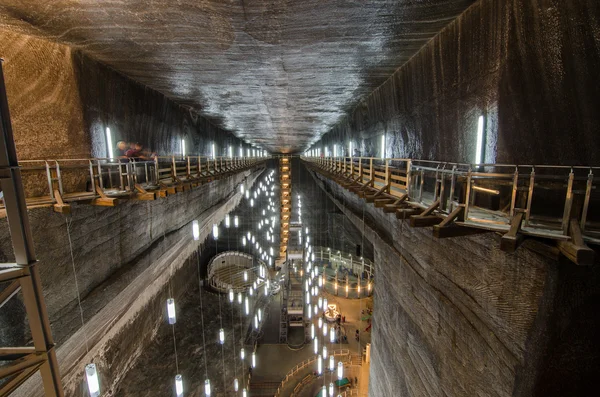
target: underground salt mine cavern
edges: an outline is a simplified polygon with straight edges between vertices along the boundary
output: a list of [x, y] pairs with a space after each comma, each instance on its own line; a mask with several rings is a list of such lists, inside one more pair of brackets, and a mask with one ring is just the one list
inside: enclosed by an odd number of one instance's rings
[[101, 397], [588, 397], [600, 395], [600, 2], [596, 0], [0, 0], [0, 396]]

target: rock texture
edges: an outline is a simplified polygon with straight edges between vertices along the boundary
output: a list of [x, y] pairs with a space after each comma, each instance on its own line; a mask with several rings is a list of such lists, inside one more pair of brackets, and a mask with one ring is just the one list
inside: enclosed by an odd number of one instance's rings
[[369, 392], [370, 396], [588, 396], [597, 388], [597, 375], [600, 371], [600, 352], [597, 341], [600, 325], [595, 313], [600, 306], [599, 267], [578, 267], [558, 257], [554, 248], [529, 240], [512, 255], [499, 251], [499, 236], [492, 234], [446, 239], [434, 239], [429, 228], [412, 228], [392, 214], [387, 214], [317, 175], [323, 188], [328, 190], [340, 208], [358, 228], [362, 227], [364, 210], [366, 236], [374, 244], [376, 272], [372, 343], [372, 355]]
[[[78, 396], [83, 389], [81, 370], [84, 361], [97, 361], [103, 374], [103, 389], [110, 393], [144, 348], [153, 338], [162, 319], [164, 304], [168, 295], [181, 296], [195, 278], [196, 266], [185, 266], [187, 260], [197, 249], [199, 243], [191, 240], [191, 219], [200, 219], [202, 240], [209, 235], [213, 224], [219, 222], [240, 200], [238, 184], [247, 178], [250, 184], [263, 169], [247, 171], [228, 178], [209, 183], [191, 191], [150, 202], [130, 201], [113, 208], [101, 208], [76, 204], [68, 218], [55, 213], [49, 208], [30, 210], [30, 219], [44, 292], [52, 328], [58, 343], [57, 353], [67, 396]], [[28, 339], [26, 321], [17, 299], [14, 307], [2, 311], [2, 345], [21, 344]], [[6, 224], [0, 230], [2, 235], [0, 249], [2, 263], [11, 260], [11, 247]], [[37, 388], [35, 378], [19, 390], [21, 396], [32, 396]], [[81, 320], [77, 300], [77, 289], [81, 296], [85, 326], [81, 327]], [[73, 272], [74, 266], [77, 277], [77, 286]]]
[[600, 135], [597, 131], [600, 115], [596, 110], [600, 103], [600, 85], [595, 73], [600, 67], [600, 4], [594, 0], [523, 0], [517, 1], [481, 0], [471, 7], [429, 42], [411, 59], [375, 90], [314, 146], [321, 148], [338, 144], [338, 153], [348, 154], [348, 141], [364, 156], [381, 156], [380, 141], [382, 134], [386, 133], [386, 156], [402, 158], [406, 157], [455, 162], [474, 162], [478, 117], [484, 114], [486, 121], [485, 161], [512, 164], [572, 164], [595, 165], [599, 162]]
[[368, 94], [445, 26], [476, 0], [379, 1], [369, 2], [352, 0], [260, 1], [183, 0], [175, 2], [166, 0], [152, 1], [147, 0], [102, 2], [58, 0], [41, 8], [36, 0], [19, 1], [1, 0], [0, 5], [0, 26], [67, 44], [112, 67], [122, 73], [213, 119], [224, 129], [235, 132], [238, 137], [276, 152], [292, 152], [301, 150], [336, 123], [359, 98]]
[[139, 142], [149, 149], [165, 155], [181, 152], [181, 139], [186, 139], [187, 154], [211, 155], [213, 142], [216, 146], [217, 155], [226, 155], [227, 147], [232, 145], [236, 156], [240, 146], [249, 147], [229, 133], [217, 127], [204, 118], [167, 98], [162, 94], [128, 78], [110, 68], [67, 46], [18, 32], [1, 21], [8, 16], [0, 11], [0, 57], [4, 59], [5, 79], [18, 156], [20, 160], [107, 157], [105, 129], [110, 127], [114, 146], [118, 140]]

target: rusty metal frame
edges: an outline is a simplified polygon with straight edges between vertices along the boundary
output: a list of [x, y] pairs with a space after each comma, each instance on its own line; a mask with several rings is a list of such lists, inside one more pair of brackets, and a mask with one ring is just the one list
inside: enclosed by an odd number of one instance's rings
[[20, 169], [18, 164], [9, 111], [2, 66], [2, 60], [0, 60], [0, 183], [4, 200], [16, 263], [3, 265], [0, 274], [0, 281], [7, 281], [11, 282], [1, 295], [0, 307], [9, 299], [15, 296], [20, 287], [33, 341], [33, 347], [0, 347], [0, 360], [10, 362], [0, 367], [0, 379], [9, 379], [0, 388], [0, 395], [7, 395], [11, 393], [36, 372], [40, 371], [46, 396], [57, 397], [64, 395], [48, 317], [35, 257], [34, 246], [27, 213]]

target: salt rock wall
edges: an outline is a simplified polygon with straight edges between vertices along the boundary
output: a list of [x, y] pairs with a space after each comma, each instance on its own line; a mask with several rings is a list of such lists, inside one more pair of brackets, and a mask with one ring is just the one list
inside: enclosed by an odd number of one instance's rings
[[513, 255], [500, 251], [500, 236], [493, 233], [445, 239], [433, 238], [431, 228], [410, 228], [407, 221], [396, 220], [395, 214], [386, 214], [335, 184], [317, 174], [315, 178], [329, 192], [345, 215], [360, 229], [363, 225], [363, 209], [365, 235], [374, 245], [376, 270], [369, 396], [541, 396], [590, 396], [599, 387], [597, 375], [600, 371], [600, 352], [597, 336], [600, 332], [600, 322], [595, 314], [600, 307], [600, 271], [598, 267], [579, 267], [558, 256], [556, 248], [528, 239]]
[[351, 112], [345, 119], [333, 128], [314, 147], [327, 147], [333, 153], [333, 144], [338, 144], [338, 153], [348, 155], [348, 142], [352, 141], [357, 154], [364, 156], [381, 156], [381, 135], [386, 134], [386, 157], [408, 157], [443, 161], [474, 162], [478, 120], [480, 114], [485, 116], [485, 161], [511, 164], [598, 164], [600, 141], [599, 126], [600, 83], [596, 75], [600, 65], [600, 3], [594, 0], [481, 0], [473, 5], [442, 31]]
[[105, 132], [107, 127], [111, 129], [114, 146], [118, 140], [142, 143], [145, 147], [160, 154], [181, 153], [181, 139], [186, 139], [186, 150], [187, 154], [211, 155], [212, 143], [216, 144], [217, 155], [227, 155], [227, 146], [232, 145], [236, 156], [242, 142], [231, 134], [213, 125], [206, 119], [173, 102], [162, 94], [124, 76], [70, 47], [17, 32], [6, 26], [0, 20], [0, 57], [3, 58], [8, 99], [19, 160], [106, 157], [108, 153]]

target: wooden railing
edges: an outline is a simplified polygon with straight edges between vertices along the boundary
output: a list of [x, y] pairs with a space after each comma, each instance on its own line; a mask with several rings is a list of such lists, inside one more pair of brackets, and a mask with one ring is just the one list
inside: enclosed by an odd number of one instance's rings
[[411, 225], [418, 226], [442, 225], [433, 231], [440, 237], [452, 236], [458, 228], [443, 228], [451, 224], [494, 231], [509, 233], [506, 240], [509, 249], [516, 249], [516, 244], [510, 244], [509, 237], [519, 234], [552, 239], [561, 242], [573, 242], [577, 248], [567, 249], [565, 253], [577, 262], [589, 262], [592, 253], [580, 249], [585, 243], [600, 244], [600, 196], [597, 190], [600, 167], [490, 164], [464, 164], [412, 159], [391, 159], [339, 157], [335, 158], [301, 157], [308, 163], [336, 178], [347, 187], [351, 187], [367, 200], [383, 207], [393, 204], [393, 210], [400, 210], [407, 205], [419, 209], [421, 213], [402, 210], [401, 216], [412, 215]]
[[[27, 206], [54, 205], [56, 212], [66, 212], [69, 208], [68, 202], [91, 200], [91, 204], [109, 206], [116, 205], [118, 198], [129, 198], [149, 200], [187, 190], [204, 182], [219, 178], [244, 169], [252, 167], [269, 159], [265, 157], [248, 158], [232, 157], [221, 157], [213, 158], [201, 156], [158, 156], [148, 159], [116, 158], [63, 159], [53, 160], [29, 160], [19, 161], [24, 183]], [[0, 209], [4, 204], [0, 199]]]

